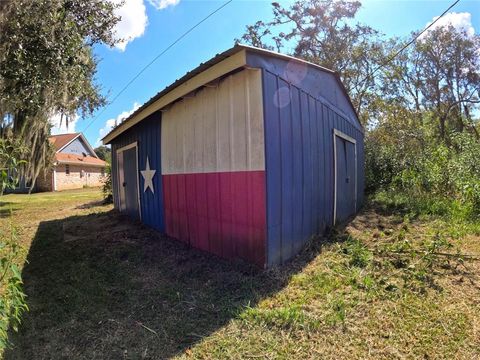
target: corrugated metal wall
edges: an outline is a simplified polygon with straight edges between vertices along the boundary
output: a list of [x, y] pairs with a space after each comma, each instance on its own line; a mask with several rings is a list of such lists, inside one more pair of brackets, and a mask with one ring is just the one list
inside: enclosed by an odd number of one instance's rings
[[227, 258], [239, 257], [263, 266], [265, 262], [265, 167], [261, 70], [244, 70], [227, 77], [216, 84], [202, 89], [195, 94], [176, 103], [162, 113], [162, 171], [165, 199], [166, 234], [199, 248]]
[[[262, 266], [280, 264], [292, 258], [313, 235], [321, 233], [334, 222], [334, 128], [356, 140], [356, 203], [358, 209], [363, 202], [364, 177], [363, 168], [364, 159], [363, 130], [343, 90], [332, 73], [293, 61], [255, 54], [248, 54], [248, 65], [257, 68], [239, 71], [201, 89], [157, 113], [147, 118], [114, 140], [112, 144], [114, 173], [116, 173], [115, 150], [137, 140], [139, 147], [139, 170], [144, 170], [147, 154], [151, 168], [158, 171], [154, 178], [155, 194], [143, 191], [143, 178], [139, 176], [142, 222], [193, 246], [227, 258], [239, 257]], [[118, 189], [117, 178], [113, 176], [114, 189]], [[118, 208], [118, 197], [114, 199]]]
[[247, 53], [247, 62], [250, 66], [261, 68], [271, 73], [279, 76], [323, 103], [328, 105], [360, 131], [364, 131], [356, 118], [356, 114], [349, 101], [346, 95], [335, 76], [330, 70], [323, 71], [311, 65], [293, 60], [282, 59], [272, 56], [254, 53]]
[[340, 115], [324, 102], [285, 80], [280, 76], [264, 69], [263, 76], [266, 152], [267, 194], [267, 224], [268, 240], [267, 259], [268, 265], [281, 264], [295, 255], [312, 235], [322, 233], [327, 226], [333, 226], [334, 174], [333, 129], [337, 129], [357, 140], [357, 154], [358, 172], [357, 182], [358, 206], [363, 202], [363, 132], [348, 119]]
[[[138, 170], [137, 174], [140, 197], [140, 212], [142, 222], [162, 232], [165, 231], [164, 215], [163, 196], [162, 189], [163, 187], [161, 173], [161, 158], [159, 150], [161, 146], [161, 112], [156, 112], [148, 117], [136, 126], [128, 130], [120, 136], [113, 140], [112, 145], [112, 183], [114, 194], [114, 203], [116, 208], [120, 209], [118, 192], [119, 188], [118, 179], [116, 175], [118, 173], [116, 151], [121, 148], [130, 144], [136, 141], [138, 146]], [[144, 193], [144, 180], [139, 171], [145, 170], [147, 155], [149, 160], [150, 168], [157, 171], [153, 177], [154, 193], [149, 190]]]

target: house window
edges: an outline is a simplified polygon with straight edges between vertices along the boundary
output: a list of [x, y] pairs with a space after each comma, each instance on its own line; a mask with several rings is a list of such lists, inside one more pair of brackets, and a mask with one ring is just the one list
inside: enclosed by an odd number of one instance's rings
[[68, 164], [66, 164], [65, 167], [65, 171], [66, 175], [69, 175], [70, 173], [70, 168]]
[[80, 172], [80, 178], [83, 178], [85, 175], [85, 171], [82, 169]]
[[102, 167], [101, 170], [101, 176], [105, 176], [105, 168]]

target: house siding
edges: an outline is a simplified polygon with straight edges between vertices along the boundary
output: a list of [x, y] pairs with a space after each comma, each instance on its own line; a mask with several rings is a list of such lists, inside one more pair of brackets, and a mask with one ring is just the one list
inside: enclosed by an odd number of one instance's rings
[[357, 209], [361, 206], [363, 199], [364, 176], [363, 171], [363, 134], [359, 127], [327, 102], [288, 82], [279, 75], [263, 70], [264, 95], [267, 189], [267, 216], [268, 248], [267, 252], [268, 266], [281, 264], [292, 258], [312, 236], [325, 232], [326, 228], [333, 226], [334, 196], [335, 184], [333, 134], [335, 128], [357, 140]]
[[358, 119], [354, 109], [349, 101], [348, 96], [334, 73], [329, 71], [323, 71], [313, 66], [291, 60], [282, 59], [271, 56], [264, 56], [254, 53], [247, 53], [247, 62], [250, 66], [260, 68], [283, 79], [287, 83], [301, 89], [316, 99], [327, 105], [363, 134], [363, 129]]
[[[66, 174], [66, 164], [60, 164], [55, 167], [56, 175], [55, 174], [56, 182], [56, 191], [59, 191], [73, 189], [77, 189], [85, 187], [98, 187], [103, 185], [105, 177], [102, 173], [102, 168], [85, 165], [80, 166], [76, 165], [69, 165], [70, 173]], [[50, 171], [48, 177], [49, 184], [53, 184], [53, 171]], [[50, 185], [50, 190], [45, 190], [48, 191], [53, 190], [52, 185]], [[83, 177], [81, 175], [83, 170]]]

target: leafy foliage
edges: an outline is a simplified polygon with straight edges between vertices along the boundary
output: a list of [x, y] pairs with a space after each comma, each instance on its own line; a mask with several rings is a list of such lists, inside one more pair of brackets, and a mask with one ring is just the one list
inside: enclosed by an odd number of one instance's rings
[[[0, 350], [4, 349], [8, 344], [8, 336], [7, 332], [11, 327], [14, 331], [18, 331], [22, 313], [28, 310], [24, 293], [22, 287], [23, 284], [21, 275], [17, 264], [22, 250], [18, 243], [18, 239], [16, 234], [16, 230], [11, 221], [9, 232], [5, 229], [0, 229]], [[15, 187], [18, 182], [17, 169], [24, 161], [18, 160], [16, 156], [22, 151], [14, 144], [0, 139], [0, 169], [1, 181], [0, 195], [6, 189]]]
[[107, 146], [100, 146], [94, 149], [94, 150], [98, 157], [103, 160], [109, 163], [111, 163], [111, 149]]
[[107, 164], [106, 168], [105, 169], [105, 177], [102, 189], [103, 194], [105, 203], [111, 203], [113, 202], [112, 177], [111, 168], [111, 164]]
[[24, 312], [29, 310], [26, 301], [26, 297], [22, 288], [23, 284], [22, 277], [17, 264], [21, 254], [22, 250], [18, 243], [18, 239], [16, 234], [16, 230], [12, 224], [10, 228], [6, 233], [3, 229], [0, 233], [0, 350], [4, 349], [8, 344], [8, 330], [12, 329], [17, 332], [21, 321], [21, 317]]
[[22, 146], [16, 142], [11, 139], [0, 139], [0, 195], [2, 195], [5, 190], [9, 188], [15, 188], [19, 181], [19, 177], [18, 168], [26, 162], [23, 160], [19, 160], [23, 151]]
[[[462, 213], [465, 217], [474, 218], [480, 216], [480, 139], [478, 130], [479, 122], [473, 115], [478, 114], [480, 97], [480, 36], [468, 34], [451, 26], [430, 30], [414, 44], [382, 70], [382, 85], [383, 99], [377, 99], [377, 111], [366, 138], [366, 176], [369, 191], [384, 190], [403, 193], [412, 198], [410, 205], [425, 212], [445, 215]], [[391, 40], [393, 48], [403, 46], [404, 41]], [[422, 199], [414, 204], [414, 199]]]
[[327, 1], [310, 0], [306, 1], [297, 1], [286, 7], [276, 2], [272, 2], [273, 20], [269, 22], [258, 21], [253, 25], [247, 26], [245, 34], [239, 40], [255, 46], [280, 51], [284, 49], [289, 49], [292, 56], [298, 57], [338, 72], [347, 90], [351, 95], [356, 110], [362, 114], [366, 109], [374, 96], [377, 85], [372, 74], [375, 68], [385, 57], [384, 50], [379, 41], [379, 33], [371, 27], [361, 24], [353, 24], [352, 20], [362, 5], [359, 1]]
[[[450, 135], [450, 146], [438, 141], [436, 137], [428, 134], [428, 126], [418, 126], [413, 130], [417, 137], [412, 137], [409, 131], [393, 131], [387, 123], [373, 130], [367, 135], [366, 148], [366, 168], [367, 190], [371, 192], [381, 190], [387, 190], [391, 192], [402, 192], [413, 198], [422, 199], [430, 197], [432, 204], [423, 209], [427, 213], [439, 213], [439, 209], [443, 208], [443, 214], [458, 212], [458, 208], [462, 208], [465, 216], [474, 218], [480, 216], [480, 143], [473, 134], [466, 132], [459, 133], [455, 132]], [[437, 209], [431, 207], [436, 203]], [[440, 204], [449, 204], [445, 207]], [[423, 200], [423, 205], [428, 201]]]
[[[478, 49], [480, 49], [480, 37], [476, 35], [470, 36], [463, 30], [456, 29], [452, 26], [444, 26], [428, 32], [410, 48], [388, 64], [383, 73], [383, 86], [384, 99], [399, 104], [405, 108], [415, 112], [418, 125], [422, 125], [424, 116], [429, 113], [430, 130], [437, 137], [448, 144], [450, 133], [468, 130], [478, 136], [473, 115], [480, 101], [479, 97], [480, 83], [480, 59]], [[404, 41], [394, 41], [396, 47], [403, 46]]]

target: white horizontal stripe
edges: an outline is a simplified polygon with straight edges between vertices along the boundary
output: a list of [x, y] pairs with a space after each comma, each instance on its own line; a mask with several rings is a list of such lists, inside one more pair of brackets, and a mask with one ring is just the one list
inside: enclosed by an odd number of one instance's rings
[[163, 112], [162, 117], [162, 174], [202, 173], [255, 170], [265, 170], [263, 112], [261, 70], [255, 69], [248, 69], [227, 77], [213, 86], [203, 88], [193, 96], [185, 98]]

